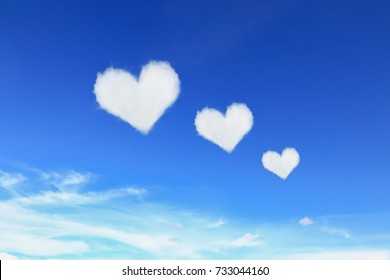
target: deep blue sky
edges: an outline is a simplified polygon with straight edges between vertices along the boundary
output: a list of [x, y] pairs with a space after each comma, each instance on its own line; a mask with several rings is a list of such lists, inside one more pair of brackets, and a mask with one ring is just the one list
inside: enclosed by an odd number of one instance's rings
[[[114, 186], [135, 185], [149, 188], [153, 200], [188, 209], [251, 222], [274, 221], [313, 216], [388, 212], [390, 199], [390, 50], [390, 1], [91, 1], [8, 1], [0, 0], [0, 169], [7, 172], [30, 172], [19, 166], [26, 165], [43, 170], [74, 170], [94, 173], [97, 178], [90, 190], [103, 190]], [[99, 109], [92, 90], [97, 74], [110, 66], [126, 69], [136, 75], [151, 60], [167, 60], [180, 76], [181, 92], [177, 102], [162, 117], [146, 137], [127, 124]], [[231, 154], [198, 136], [193, 123], [197, 111], [208, 106], [224, 111], [232, 102], [244, 102], [252, 111], [255, 119], [254, 127]], [[285, 182], [261, 166], [261, 155], [269, 149], [280, 152], [286, 147], [294, 147], [300, 152], [301, 162]]]

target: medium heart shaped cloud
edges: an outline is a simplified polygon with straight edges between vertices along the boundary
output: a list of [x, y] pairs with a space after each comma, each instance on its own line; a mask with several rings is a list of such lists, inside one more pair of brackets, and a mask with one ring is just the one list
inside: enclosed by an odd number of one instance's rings
[[168, 62], [162, 62], [152, 61], [143, 67], [138, 79], [128, 72], [121, 69], [108, 68], [102, 73], [98, 73], [94, 88], [96, 99], [102, 109], [119, 118], [127, 122], [141, 132], [147, 134], [152, 128], [157, 121], [163, 114], [167, 108], [171, 106], [176, 100], [180, 91], [180, 81], [178, 75]]
[[195, 119], [195, 124], [197, 132], [206, 139], [216, 144], [229, 153], [233, 151], [236, 146], [241, 140], [251, 129], [253, 125], [253, 114], [245, 104], [235, 103], [227, 108], [225, 116], [215, 109], [205, 108], [198, 112]]
[[288, 176], [299, 163], [300, 157], [297, 151], [293, 148], [285, 148], [281, 155], [273, 151], [269, 151], [263, 154], [262, 161], [264, 168], [277, 175], [282, 179], [286, 179]]

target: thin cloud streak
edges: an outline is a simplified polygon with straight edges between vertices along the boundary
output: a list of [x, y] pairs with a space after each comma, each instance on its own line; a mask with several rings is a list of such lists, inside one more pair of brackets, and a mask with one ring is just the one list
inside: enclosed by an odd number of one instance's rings
[[246, 233], [246, 234], [230, 243], [231, 244], [227, 244], [228, 247], [233, 247], [237, 248], [244, 247], [251, 247], [258, 246], [262, 243], [258, 240], [259, 236], [258, 234]]
[[207, 225], [207, 228], [218, 228], [226, 224], [226, 221], [222, 218], [220, 218], [217, 222]]
[[7, 190], [11, 191], [13, 187], [18, 185], [22, 183], [28, 179], [23, 175], [19, 173], [10, 173], [0, 170], [0, 187], [1, 187]]
[[97, 192], [90, 192], [80, 193], [76, 192], [48, 191], [39, 194], [28, 196], [15, 198], [14, 201], [24, 204], [49, 205], [75, 205], [92, 204], [101, 203], [113, 199], [128, 196], [132, 196], [140, 198], [148, 192], [142, 188], [138, 188], [128, 187], [130, 188], [116, 189], [107, 191]]
[[91, 181], [93, 177], [93, 174], [88, 172], [82, 173], [72, 170], [70, 171], [65, 173], [55, 172], [42, 172], [41, 174], [41, 178], [45, 181], [53, 185], [58, 188], [58, 189], [63, 190], [68, 187], [72, 187], [82, 185], [87, 183]]

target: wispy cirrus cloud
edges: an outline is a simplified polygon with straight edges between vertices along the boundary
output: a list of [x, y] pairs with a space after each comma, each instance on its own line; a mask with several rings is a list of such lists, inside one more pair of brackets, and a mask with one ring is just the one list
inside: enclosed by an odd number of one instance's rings
[[87, 252], [89, 248], [88, 244], [82, 241], [64, 241], [36, 235], [25, 233], [19, 233], [12, 232], [12, 234], [8, 234], [4, 232], [0, 234], [0, 246], [4, 251], [8, 251], [17, 252], [26, 255], [31, 255], [39, 257], [51, 256], [56, 255], [77, 254], [81, 254]]
[[165, 221], [163, 221], [162, 220], [161, 225], [168, 227], [170, 227], [178, 229], [182, 229], [183, 227], [184, 226], [180, 223], [179, 222], [173, 223]]
[[223, 218], [219, 218], [217, 222], [212, 223], [206, 226], [209, 228], [218, 228], [226, 224], [226, 222]]
[[22, 183], [28, 179], [23, 175], [19, 173], [10, 173], [0, 170], [0, 187], [5, 188], [3, 189], [11, 190], [12, 188], [13, 187], [18, 185]]
[[[199, 259], [271, 259], [283, 259], [294, 256], [298, 258], [356, 258], [369, 259], [373, 258], [384, 259], [389, 250], [390, 238], [387, 231], [375, 231], [375, 236], [365, 228], [359, 236], [350, 221], [354, 219], [361, 224], [361, 217], [346, 216], [338, 217], [328, 216], [304, 218], [297, 220], [299, 225], [311, 225], [310, 229], [297, 226], [297, 221], [266, 225], [260, 221], [244, 222], [230, 219], [228, 224], [224, 218], [214, 219], [216, 213], [198, 213], [192, 210], [178, 208], [166, 201], [156, 201], [156, 196], [149, 193], [147, 188], [134, 186], [122, 188], [111, 188], [88, 190], [78, 187], [80, 182], [91, 182], [87, 180], [65, 180], [66, 174], [92, 174], [73, 171], [65, 173], [53, 172], [62, 175], [51, 177], [59, 180], [56, 187], [53, 183], [51, 188], [42, 188], [41, 172], [33, 172], [38, 178], [29, 177], [29, 184], [24, 184], [15, 192], [11, 192], [0, 200], [0, 228], [0, 244], [0, 252], [19, 258], [67, 258], [76, 259], [80, 258]], [[374, 219], [370, 216], [363, 218], [367, 221], [379, 220], [388, 221], [389, 214], [385, 214]], [[355, 233], [352, 239], [350, 232], [349, 227]], [[361, 249], [364, 243], [366, 248]]]
[[15, 198], [14, 201], [25, 204], [46, 205], [74, 205], [91, 204], [95, 204], [107, 201], [113, 199], [128, 196], [133, 196], [139, 198], [147, 193], [146, 189], [142, 188], [129, 187], [127, 188], [123, 188], [110, 190], [106, 191], [96, 192], [83, 192], [83, 193], [72, 191], [73, 192], [65, 191], [47, 191], [37, 194], [20, 197]]
[[[139, 218], [137, 222], [137, 214], [127, 213], [112, 209], [100, 210], [95, 214], [90, 212], [86, 212], [87, 218], [82, 215], [70, 216], [58, 213], [54, 214], [49, 214], [33, 208], [27, 208], [25, 204], [20, 204], [20, 200], [13, 200], [0, 203], [0, 211], [8, 214], [0, 217], [0, 227], [8, 230], [0, 232], [0, 250], [5, 252], [21, 254], [30, 257], [48, 257], [68, 255], [78, 255], [94, 251], [90, 243], [92, 238], [96, 242], [104, 244], [108, 242], [118, 243], [128, 250], [138, 250], [156, 257], [163, 256], [168, 252], [173, 256], [196, 257], [195, 250], [187, 249], [188, 245], [178, 243], [168, 234], [155, 230], [159, 225], [154, 225], [154, 230], [147, 229], [154, 224], [148, 225], [147, 220]], [[120, 225], [115, 222], [117, 218], [109, 219], [115, 214], [121, 221]], [[68, 205], [71, 211], [74, 206]], [[58, 202], [55, 206], [62, 206]], [[41, 205], [51, 206], [44, 203]], [[103, 240], [98, 242], [96, 239]]]
[[346, 229], [333, 227], [323, 226], [320, 230], [325, 233], [329, 234], [343, 237], [348, 239], [352, 237], [351, 233]]
[[[319, 217], [317, 223], [316, 231], [317, 230], [323, 233], [325, 233], [331, 235], [347, 238], [347, 239], [352, 237], [350, 230], [343, 228], [333, 226], [329, 226], [328, 223], [327, 219], [326, 219]], [[298, 221], [298, 224], [304, 227], [306, 227], [315, 224], [315, 221], [311, 218], [305, 216]]]
[[235, 240], [228, 244], [226, 245], [229, 247], [239, 248], [242, 247], [252, 247], [260, 245], [261, 243], [259, 239], [259, 235], [258, 234], [246, 233], [246, 234], [239, 238]]
[[[149, 192], [144, 188], [128, 187], [89, 192], [83, 192], [77, 189], [69, 191], [59, 188], [48, 191], [40, 191], [36, 188], [29, 191], [15, 194], [12, 198], [0, 201], [0, 212], [8, 214], [0, 216], [0, 227], [8, 230], [0, 232], [0, 251], [26, 258], [44, 257], [45, 258], [75, 256], [90, 254], [98, 247], [103, 248], [108, 248], [110, 244], [114, 244], [112, 248], [121, 248], [120, 252], [131, 252], [136, 255], [146, 255], [152, 258], [191, 258], [200, 259], [211, 244], [220, 243], [221, 237], [226, 239], [225, 243], [230, 242], [224, 231], [223, 237], [215, 235], [212, 239], [204, 231], [204, 227], [211, 224], [211, 220], [200, 218], [187, 211], [175, 210], [163, 205], [152, 203], [145, 203], [137, 199], [129, 200], [129, 198], [141, 198]], [[246, 236], [243, 240], [234, 240], [236, 247], [250, 245], [251, 241]], [[182, 221], [190, 225], [184, 228]]]
[[63, 189], [69, 187], [73, 187], [85, 184], [90, 182], [93, 178], [93, 174], [88, 172], [82, 172], [84, 173], [73, 171], [75, 170], [70, 170], [72, 171], [65, 172], [59, 173], [61, 172], [41, 172], [41, 178], [56, 187], [60, 189]]
[[[210, 259], [220, 258], [251, 259], [266, 258], [270, 259], [303, 258], [358, 258], [351, 253], [360, 251], [353, 247], [344, 250], [345, 254], [337, 251], [337, 242], [335, 247], [328, 246], [313, 251], [313, 247], [335, 239], [325, 237], [319, 229], [308, 231], [309, 237], [296, 227], [275, 226], [263, 227], [255, 232], [247, 230], [249, 226], [230, 223], [222, 228], [213, 228], [207, 227], [216, 221], [187, 210], [175, 209], [169, 206], [141, 200], [128, 200], [135, 195], [120, 189], [111, 189], [91, 194], [77, 193], [80, 197], [85, 196], [80, 204], [70, 203], [54, 199], [50, 204], [37, 198], [33, 203], [17, 197], [0, 202], [0, 212], [8, 214], [0, 216], [0, 227], [8, 230], [0, 232], [0, 251], [22, 258], [51, 258], [55, 257], [66, 258], [106, 258], [110, 256], [116, 258], [179, 259]], [[362, 259], [374, 258], [383, 259], [390, 248], [368, 248], [356, 255]], [[295, 248], [291, 240], [307, 245]], [[101, 199], [91, 199], [101, 195], [105, 200], [103, 205]], [[285, 248], [279, 253], [277, 248]], [[110, 191], [117, 195], [108, 195]], [[289, 242], [285, 236], [289, 236]]]

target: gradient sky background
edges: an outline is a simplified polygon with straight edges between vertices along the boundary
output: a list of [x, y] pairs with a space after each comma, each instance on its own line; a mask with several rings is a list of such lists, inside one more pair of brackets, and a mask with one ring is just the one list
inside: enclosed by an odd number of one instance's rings
[[[0, 1], [0, 256], [26, 258], [309, 258], [390, 258], [390, 16], [390, 1], [54, 1]], [[162, 117], [147, 136], [99, 108], [92, 90], [97, 74], [110, 66], [125, 69], [136, 75], [151, 60], [168, 61], [180, 76], [181, 92], [177, 101]], [[254, 127], [230, 155], [198, 135], [193, 124], [196, 112], [207, 106], [223, 111], [233, 102], [245, 102], [254, 115]], [[301, 162], [285, 181], [264, 169], [261, 163], [261, 155], [268, 150], [280, 152], [286, 147], [295, 147], [301, 156]], [[303, 226], [297, 222], [307, 215], [314, 224]]]

